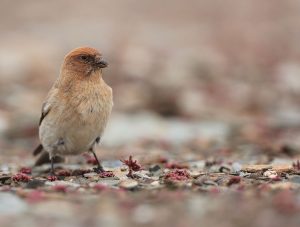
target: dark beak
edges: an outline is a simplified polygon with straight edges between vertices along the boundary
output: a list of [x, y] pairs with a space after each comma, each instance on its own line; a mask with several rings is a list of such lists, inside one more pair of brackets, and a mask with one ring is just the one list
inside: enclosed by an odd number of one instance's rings
[[101, 68], [106, 68], [108, 65], [108, 63], [101, 58], [97, 59], [96, 59], [95, 63], [96, 67]]

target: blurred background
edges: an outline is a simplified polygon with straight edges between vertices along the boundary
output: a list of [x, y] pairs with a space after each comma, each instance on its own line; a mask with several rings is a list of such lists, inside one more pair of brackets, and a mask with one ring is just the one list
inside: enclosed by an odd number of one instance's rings
[[[300, 13], [300, 1], [294, 1], [205, 1], [189, 0], [183, 4], [178, 0], [160, 2], [127, 0], [119, 1], [100, 1], [74, 2], [65, 0], [61, 1], [20, 1], [14, 2], [1, 0], [0, 15], [0, 122], [1, 148], [21, 145], [24, 150], [29, 151], [37, 142], [37, 125], [43, 100], [58, 75], [64, 55], [74, 48], [81, 46], [90, 46], [99, 49], [111, 65], [105, 72], [105, 79], [114, 91], [114, 107], [113, 114], [103, 141], [104, 146], [116, 147], [141, 138], [160, 139], [176, 143], [180, 143], [196, 139], [225, 141], [229, 136], [242, 130], [248, 140], [260, 133], [269, 133], [269, 126], [277, 132], [282, 129], [297, 130], [300, 125], [299, 95], [300, 91], [300, 31], [299, 27]], [[285, 138], [280, 144], [288, 142], [299, 148], [298, 136], [294, 133], [292, 138]]]
[[257, 0], [237, 1], [232, 0], [222, 1], [188, 0], [140, 1], [136, 0], [106, 1], [102, 0], [76, 1], [65, 0], [57, 1], [16, 1], [0, 0], [0, 155], [2, 163], [15, 163], [21, 160], [29, 165], [35, 161], [30, 154], [38, 143], [38, 122], [43, 100], [58, 75], [64, 55], [74, 48], [81, 46], [90, 46], [100, 50], [110, 65], [104, 72], [104, 79], [114, 90], [114, 106], [113, 113], [104, 136], [102, 146], [97, 150], [103, 159], [118, 159], [133, 154], [144, 162], [154, 157], [166, 157], [182, 161], [231, 156], [230, 160], [246, 163], [285, 162], [285, 159], [299, 157], [300, 139], [300, 1], [288, 0], [261, 1]]

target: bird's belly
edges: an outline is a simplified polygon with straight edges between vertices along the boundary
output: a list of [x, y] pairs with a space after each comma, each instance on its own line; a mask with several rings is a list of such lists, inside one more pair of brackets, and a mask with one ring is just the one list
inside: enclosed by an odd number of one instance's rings
[[69, 118], [63, 120], [59, 119], [56, 121], [50, 122], [45, 119], [40, 129], [40, 138], [43, 146], [53, 155], [74, 155], [79, 154], [86, 151], [91, 148], [97, 137], [101, 135], [105, 127], [107, 119], [101, 117], [103, 113], [94, 113], [93, 115], [87, 116], [84, 119], [80, 116], [73, 113]]
[[[44, 119], [40, 127], [39, 136], [44, 149], [50, 153], [50, 155], [75, 155], [86, 151], [91, 148], [97, 137], [101, 136], [104, 130], [112, 108], [112, 95], [104, 95], [97, 93], [89, 94], [87, 97], [70, 100], [62, 105], [54, 105], [48, 115]], [[106, 89], [102, 90], [102, 92]]]

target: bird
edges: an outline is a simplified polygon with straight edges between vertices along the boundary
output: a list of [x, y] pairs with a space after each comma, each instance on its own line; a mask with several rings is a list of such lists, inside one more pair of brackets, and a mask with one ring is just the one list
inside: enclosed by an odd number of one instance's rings
[[59, 75], [54, 83], [42, 105], [42, 109], [39, 124], [39, 137], [40, 143], [34, 151], [34, 156], [41, 154], [35, 163], [35, 166], [51, 162], [51, 167], [50, 174], [55, 176], [54, 167], [54, 163], [63, 161], [65, 156], [70, 155], [77, 155], [87, 151], [92, 153], [97, 163], [97, 171], [102, 172], [104, 170], [95, 152], [95, 145], [99, 144], [111, 113], [113, 105], [113, 95], [112, 88], [103, 80], [103, 69], [107, 67], [108, 63], [104, 60], [102, 54], [96, 49], [89, 47], [79, 47], [68, 53], [64, 58]]

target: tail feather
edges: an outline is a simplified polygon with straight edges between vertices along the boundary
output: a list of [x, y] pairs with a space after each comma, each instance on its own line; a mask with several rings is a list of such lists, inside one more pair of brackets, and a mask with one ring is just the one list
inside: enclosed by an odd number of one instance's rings
[[34, 157], [35, 156], [42, 152], [43, 148], [43, 147], [41, 144], [37, 147], [36, 148], [33, 152]]
[[[45, 151], [43, 151], [35, 163], [34, 167], [35, 166], [37, 166], [49, 163], [51, 163], [50, 156], [49, 158], [49, 153]], [[65, 159], [64, 158], [59, 156], [55, 156], [54, 159], [54, 163], [60, 163], [65, 161]]]

